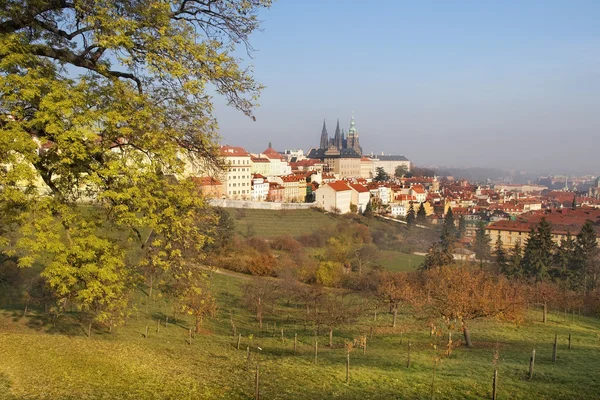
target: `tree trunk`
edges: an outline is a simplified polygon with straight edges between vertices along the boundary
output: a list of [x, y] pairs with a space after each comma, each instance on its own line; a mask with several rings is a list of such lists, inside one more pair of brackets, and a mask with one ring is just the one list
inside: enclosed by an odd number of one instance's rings
[[330, 327], [329, 330], [329, 346], [330, 348], [333, 347], [333, 327]]
[[398, 307], [396, 306], [394, 306], [393, 313], [393, 328], [397, 327], [396, 326], [397, 315]]
[[471, 340], [469, 329], [466, 324], [463, 323], [463, 332], [465, 341], [468, 348], [472, 348], [473, 346]]
[[200, 317], [196, 317], [195, 324], [195, 331], [196, 333], [200, 333], [202, 324], [202, 316], [198, 316]]
[[88, 330], [87, 335], [89, 339], [91, 336], [92, 322], [91, 320], [88, 325]]
[[153, 292], [153, 274], [150, 274], [149, 280], [150, 280], [149, 288], [149, 292], [148, 296], [151, 300]]

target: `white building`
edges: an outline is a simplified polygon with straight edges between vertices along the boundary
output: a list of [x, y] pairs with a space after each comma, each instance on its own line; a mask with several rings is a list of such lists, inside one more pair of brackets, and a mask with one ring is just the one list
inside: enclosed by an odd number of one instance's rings
[[251, 196], [251, 156], [246, 150], [240, 147], [226, 146], [221, 146], [220, 153], [225, 162], [225, 170], [219, 180], [223, 183], [223, 193], [227, 198], [236, 199], [249, 199]]
[[364, 186], [360, 184], [352, 184], [348, 184], [352, 190], [352, 196], [351, 203], [357, 206], [357, 211], [362, 214], [365, 211], [366, 207], [370, 200], [370, 193], [369, 189]]
[[350, 205], [352, 201], [352, 190], [344, 181], [334, 181], [336, 182], [326, 183], [319, 187], [315, 192], [315, 201], [317, 205], [327, 211], [343, 213], [350, 213]]
[[397, 203], [393, 203], [392, 202], [390, 211], [392, 216], [395, 217], [406, 217], [408, 211], [407, 207], [403, 204]]
[[373, 161], [373, 167], [372, 176], [376, 176], [376, 172], [377, 168], [382, 167], [388, 175], [393, 177], [398, 166], [405, 166], [408, 172], [410, 169], [410, 162], [405, 156], [401, 155], [381, 155], [379, 156], [372, 156], [371, 158]]
[[251, 199], [254, 201], [266, 201], [268, 196], [269, 188], [269, 184], [264, 177], [254, 176], [252, 180], [251, 195]]

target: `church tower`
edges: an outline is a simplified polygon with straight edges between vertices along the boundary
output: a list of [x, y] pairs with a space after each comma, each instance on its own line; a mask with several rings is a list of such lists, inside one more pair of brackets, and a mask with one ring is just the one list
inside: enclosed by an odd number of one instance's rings
[[362, 155], [362, 149], [359, 143], [359, 137], [358, 132], [355, 126], [354, 114], [352, 114], [352, 116], [347, 138], [347, 147], [349, 148], [353, 148], [358, 154]]
[[327, 132], [325, 120], [324, 119], [323, 125], [320, 142], [320, 148], [323, 149], [327, 149], [329, 144], [328, 132]]

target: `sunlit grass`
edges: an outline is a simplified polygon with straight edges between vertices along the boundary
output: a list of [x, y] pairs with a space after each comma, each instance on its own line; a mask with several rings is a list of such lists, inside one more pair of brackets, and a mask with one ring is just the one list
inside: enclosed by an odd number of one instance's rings
[[[133, 313], [127, 325], [110, 332], [97, 326], [91, 339], [86, 338], [74, 315], [67, 314], [59, 319], [57, 329], [34, 313], [26, 317], [18, 310], [0, 310], [0, 399], [164, 399], [249, 399], [254, 397], [254, 369], [257, 361], [261, 366], [261, 391], [263, 399], [351, 399], [430, 398], [435, 343], [444, 348], [447, 337], [429, 338], [428, 320], [417, 318], [407, 309], [402, 310], [397, 328], [391, 329], [391, 316], [381, 307], [375, 322], [373, 313], [365, 313], [357, 322], [334, 330], [334, 348], [327, 348], [327, 329], [320, 329], [318, 365], [314, 365], [314, 326], [304, 326], [304, 307], [293, 304], [276, 304], [275, 314], [266, 313], [264, 327], [260, 330], [252, 314], [241, 305], [242, 285], [248, 278], [212, 274], [212, 286], [218, 297], [220, 307], [216, 318], [205, 323], [203, 335], [195, 335], [190, 346], [187, 341], [192, 320], [180, 315], [174, 320], [170, 304], [161, 299], [149, 302], [149, 313]], [[475, 349], [460, 347], [439, 363], [433, 391], [436, 399], [489, 398], [494, 367], [499, 369], [499, 398], [524, 399], [595, 399], [600, 391], [600, 323], [596, 318], [551, 313], [547, 324], [542, 324], [540, 310], [531, 310], [525, 323], [520, 326], [481, 320], [470, 325]], [[366, 356], [359, 347], [351, 353], [351, 384], [345, 384], [345, 359], [344, 341], [369, 334], [374, 327], [374, 337], [368, 339]], [[534, 380], [527, 380], [528, 359], [534, 346], [537, 351]], [[555, 365], [551, 360], [554, 333], [559, 335], [558, 361]], [[239, 351], [232, 334], [232, 319], [242, 337]], [[406, 369], [408, 340], [412, 342], [412, 368]], [[140, 294], [135, 303], [143, 311], [147, 298]], [[293, 331], [298, 334], [298, 354], [293, 354]], [[245, 346], [250, 346], [252, 359], [248, 369]], [[573, 349], [567, 350], [567, 337], [572, 333]], [[169, 327], [164, 327], [164, 315], [170, 315]], [[496, 367], [492, 364], [497, 350], [499, 355]], [[459, 332], [454, 332], [454, 339], [460, 339]], [[156, 332], [159, 317], [161, 321], [160, 330]], [[149, 338], [143, 336], [149, 326]]]

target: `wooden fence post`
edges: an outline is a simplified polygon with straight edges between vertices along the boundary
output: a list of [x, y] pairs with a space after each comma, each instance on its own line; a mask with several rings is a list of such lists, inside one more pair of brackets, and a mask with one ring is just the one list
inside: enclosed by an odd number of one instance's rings
[[411, 341], [409, 341], [408, 344], [407, 361], [407, 368], [410, 368], [411, 360]]
[[295, 333], [294, 336], [294, 354], [298, 353], [297, 352], [297, 333]]
[[347, 353], [346, 368], [346, 383], [349, 384], [350, 377], [349, 373], [350, 365], [350, 353], [349, 349], [347, 349]]
[[497, 398], [497, 385], [498, 371], [496, 368], [494, 371], [493, 381], [492, 396], [492, 400], [496, 400]]
[[318, 354], [318, 340], [319, 339], [315, 338], [314, 355], [314, 364], [317, 364]]
[[557, 357], [557, 333], [555, 333], [555, 337], [553, 345], [552, 362], [554, 362], [555, 364]]
[[238, 334], [237, 343], [237, 350], [241, 349], [240, 348], [241, 337], [241, 333]]
[[568, 340], [568, 350], [571, 350], [572, 349], [571, 342], [571, 333], [569, 333]]
[[529, 371], [529, 378], [530, 380], [533, 379], [534, 370], [535, 358], [535, 349], [533, 349], [532, 354], [530, 358]]
[[255, 381], [255, 400], [259, 400], [260, 397], [259, 392], [259, 365], [257, 362], [256, 366]]

